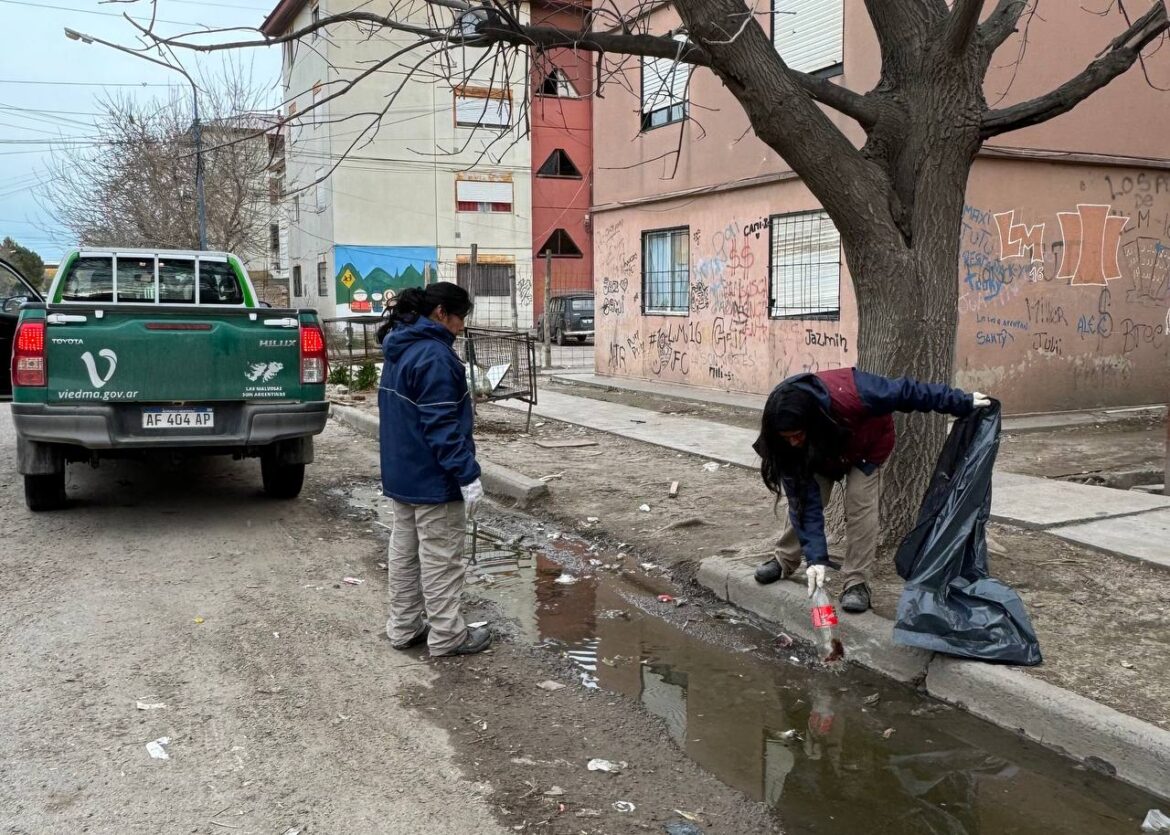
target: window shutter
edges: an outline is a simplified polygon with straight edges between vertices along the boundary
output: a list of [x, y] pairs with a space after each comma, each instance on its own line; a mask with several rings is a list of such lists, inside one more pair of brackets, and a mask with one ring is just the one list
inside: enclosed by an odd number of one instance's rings
[[776, 49], [787, 65], [796, 71], [815, 72], [843, 63], [843, 0], [773, 0], [773, 38]]
[[[642, 112], [647, 113], [679, 103], [685, 102], [687, 86], [691, 69], [689, 65], [677, 62], [674, 58], [661, 58], [657, 59], [642, 57]], [[676, 36], [676, 40], [684, 42], [686, 37]]]
[[471, 126], [508, 127], [511, 122], [511, 102], [507, 99], [478, 96], [457, 95], [455, 99], [456, 122], [460, 125]]
[[509, 182], [460, 180], [456, 182], [457, 201], [461, 202], [482, 203], [502, 203], [513, 204], [513, 184]]

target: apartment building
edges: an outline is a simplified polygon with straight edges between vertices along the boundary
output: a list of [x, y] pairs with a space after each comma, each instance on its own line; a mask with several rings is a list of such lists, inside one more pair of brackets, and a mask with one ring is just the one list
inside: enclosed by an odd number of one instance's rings
[[[595, 363], [599, 373], [763, 394], [788, 375], [857, 364], [857, 306], [836, 228], [786, 162], [753, 136], [740, 106], [709, 70], [644, 58], [627, 62], [628, 69], [593, 102], [595, 179], [592, 216], [598, 316]], [[956, 385], [992, 392], [1014, 413], [1166, 402], [1170, 274], [1170, 114], [1165, 98], [1136, 67], [1072, 111], [1050, 122], [997, 137], [977, 158], [969, 181], [956, 277], [959, 286]], [[789, 65], [859, 91], [871, 89], [879, 77], [879, 48], [862, 0], [775, 0], [758, 18]], [[1021, 66], [1014, 67], [1020, 42], [1010, 39], [993, 61], [986, 87], [988, 102], [1008, 104], [1046, 92], [1081, 70], [1125, 25], [1117, 14], [1097, 17], [1072, 4], [1046, 10], [1032, 25]], [[672, 32], [681, 22], [669, 4], [648, 12], [651, 31]], [[1145, 62], [1155, 84], [1170, 85], [1170, 56], [1158, 53]], [[839, 116], [841, 127], [860, 146], [861, 130]]]
[[[517, 113], [527, 94], [528, 68], [524, 62], [478, 62], [482, 51], [458, 48], [427, 55], [414, 50], [391, 62], [388, 57], [414, 40], [386, 30], [375, 34], [346, 23], [284, 46], [283, 73], [286, 125], [285, 210], [287, 214], [291, 303], [317, 307], [327, 318], [378, 312], [401, 289], [436, 280], [456, 281], [470, 290], [476, 301], [474, 324], [527, 327], [532, 321], [532, 153], [527, 132]], [[327, 16], [353, 9], [401, 17], [407, 7], [384, 0], [281, 0], [261, 27], [269, 37], [284, 34]], [[416, 3], [409, 13], [426, 25], [428, 6]]]

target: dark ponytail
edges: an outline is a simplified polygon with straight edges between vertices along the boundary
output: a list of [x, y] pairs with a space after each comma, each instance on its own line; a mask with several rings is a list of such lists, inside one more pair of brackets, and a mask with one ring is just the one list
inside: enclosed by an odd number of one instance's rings
[[402, 290], [386, 308], [376, 334], [379, 343], [384, 341], [389, 332], [400, 325], [407, 325], [415, 322], [421, 317], [428, 317], [440, 306], [449, 314], [461, 317], [468, 315], [473, 307], [467, 291], [455, 284], [448, 282], [437, 282], [424, 287], [413, 287]]

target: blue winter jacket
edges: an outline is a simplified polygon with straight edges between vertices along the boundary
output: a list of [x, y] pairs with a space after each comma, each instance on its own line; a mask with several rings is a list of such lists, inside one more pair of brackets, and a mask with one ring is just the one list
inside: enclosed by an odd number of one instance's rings
[[473, 437], [473, 409], [466, 382], [464, 367], [453, 348], [454, 336], [445, 327], [429, 319], [421, 317], [414, 323], [393, 328], [383, 341], [384, 363], [379, 393], [382, 488], [385, 495], [403, 503], [431, 505], [463, 500], [460, 489], [481, 477]]
[[[941, 384], [927, 383], [906, 377], [893, 379], [852, 369], [854, 383], [861, 401], [860, 408], [870, 417], [879, 417], [898, 412], [941, 412], [960, 418], [973, 411], [973, 396], [964, 391]], [[805, 559], [809, 565], [828, 562], [829, 556], [824, 530], [824, 510], [819, 486], [813, 478], [801, 483], [786, 476], [782, 481], [789, 508], [789, 520], [797, 532]], [[831, 416], [834, 410], [829, 388], [813, 373], [784, 381], [812, 394]], [[859, 460], [853, 465], [868, 475], [877, 470], [880, 464]]]

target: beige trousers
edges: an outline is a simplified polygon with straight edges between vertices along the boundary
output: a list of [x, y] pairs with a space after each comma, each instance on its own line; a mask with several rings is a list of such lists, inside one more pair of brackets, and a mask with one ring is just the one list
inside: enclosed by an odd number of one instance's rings
[[[847, 549], [841, 573], [844, 589], [870, 581], [875, 559], [879, 528], [880, 469], [869, 475], [854, 467], [847, 474], [845, 480], [845, 502]], [[788, 574], [800, 567], [802, 551], [796, 530], [786, 516], [784, 530], [776, 544], [776, 557]], [[827, 508], [835, 482], [827, 478], [817, 476], [823, 506]]]
[[431, 629], [428, 642], [430, 655], [441, 655], [459, 646], [465, 639], [467, 631], [460, 609], [465, 567], [463, 559], [466, 531], [464, 504], [460, 502], [432, 505], [413, 505], [391, 500], [393, 511], [393, 526], [388, 553], [388, 579], [390, 598], [390, 615], [385, 629], [392, 642], [403, 642], [418, 634], [423, 625], [424, 610]]

